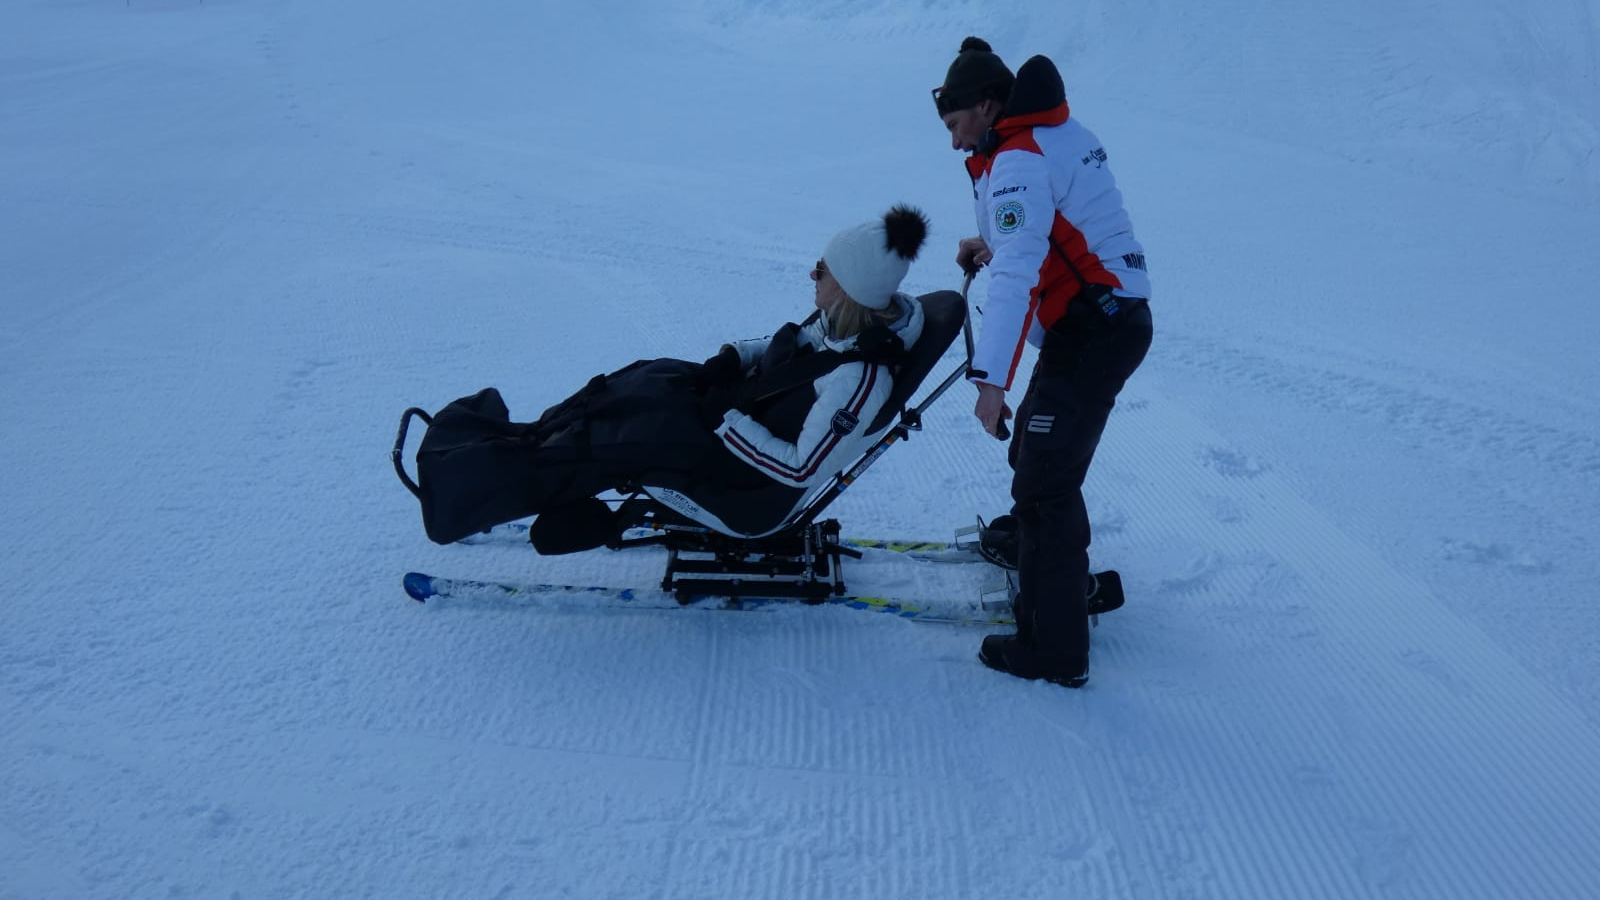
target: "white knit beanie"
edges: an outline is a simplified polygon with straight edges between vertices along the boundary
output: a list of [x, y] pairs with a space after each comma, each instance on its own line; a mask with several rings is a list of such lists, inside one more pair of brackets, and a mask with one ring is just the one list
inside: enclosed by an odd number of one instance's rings
[[880, 310], [888, 307], [924, 241], [928, 226], [926, 218], [917, 208], [897, 204], [880, 219], [843, 230], [830, 239], [822, 255], [829, 271], [852, 300], [863, 306]]

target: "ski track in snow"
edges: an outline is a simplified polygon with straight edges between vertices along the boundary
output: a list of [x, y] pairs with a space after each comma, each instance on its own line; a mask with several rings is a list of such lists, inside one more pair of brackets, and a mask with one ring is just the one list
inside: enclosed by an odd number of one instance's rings
[[[1523, 872], [1496, 883], [1484, 870], [1459, 871], [1440, 859], [1431, 837], [1448, 828], [1473, 860], [1493, 853], [1506, 829], [1546, 828], [1567, 813], [1526, 809], [1551, 767], [1506, 773], [1506, 763], [1537, 747], [1554, 748], [1573, 765], [1589, 751], [1595, 730], [1564, 698], [1545, 689], [1480, 631], [1334, 527], [1259, 465], [1218, 448], [1220, 438], [1161, 403], [1160, 417], [1124, 414], [1116, 421], [1114, 458], [1136, 460], [1133, 471], [1190, 468], [1190, 490], [1147, 499], [1146, 509], [1161, 508], [1163, 522], [1216, 523], [1180, 537], [1159, 533], [1140, 558], [1167, 554], [1177, 576], [1153, 585], [1129, 585], [1162, 605], [1166, 626], [1147, 620], [1151, 604], [1129, 605], [1117, 626], [1170, 632], [1177, 622], [1206, 618], [1226, 627], [1208, 635], [1204, 656], [1227, 671], [1230, 716], [1191, 724], [1198, 732], [1185, 738], [1197, 769], [1174, 774], [1170, 783], [1193, 786], [1217, 779], [1216, 760], [1225, 759], [1256, 775], [1220, 784], [1233, 791], [1247, 784], [1270, 796], [1271, 774], [1282, 777], [1279, 796], [1294, 796], [1318, 813], [1306, 821], [1285, 821], [1262, 837], [1306, 831], [1307, 844], [1327, 847], [1355, 841], [1327, 871], [1293, 873], [1311, 884], [1266, 886], [1260, 895], [1301, 895], [1318, 885], [1330, 895], [1419, 896], [1431, 890], [1483, 895], [1508, 897], [1526, 889]], [[1164, 688], [1205, 708], [1219, 702], [1205, 666], [1174, 648], [1184, 666]], [[1549, 888], [1580, 881], [1592, 861], [1587, 850], [1562, 844], [1557, 827], [1550, 832]], [[1144, 640], [1135, 668], [1154, 677], [1163, 667], [1157, 642]], [[1242, 719], [1252, 724], [1204, 751], [1202, 733]], [[1270, 804], [1251, 810], [1245, 800], [1228, 819], [1236, 824], [1254, 821]], [[1373, 792], [1362, 801], [1334, 791], [1352, 781]], [[1233, 494], [1224, 515], [1207, 517], [1223, 493]], [[1129, 504], [1140, 487], [1130, 480], [1119, 493]], [[1563, 722], [1556, 733], [1537, 734], [1539, 722]], [[1249, 494], [1228, 490], [1228, 481], [1248, 480]], [[1295, 751], [1289, 735], [1311, 736]], [[1336, 759], [1310, 751], [1337, 746]]]
[[[1001, 21], [963, 0], [919, 8], [747, 0], [594, 7], [136, 0], [127, 5], [27, 3], [0, 12], [0, 159], [0, 369], [9, 395], [0, 484], [14, 569], [0, 641], [0, 900], [184, 897], [677, 897], [1566, 898], [1598, 894], [1600, 675], [1595, 665], [1592, 548], [1600, 444], [1586, 346], [1597, 174], [1592, 97], [1600, 22], [1592, 3], [1287, 9], [1246, 0], [1201, 15], [1140, 3], [1073, 7], [1023, 1]], [[401, 572], [635, 587], [658, 583], [664, 554], [647, 550], [539, 559], [525, 545], [430, 546], [386, 459], [398, 413], [496, 385], [529, 418], [594, 374], [649, 355], [699, 356], [804, 312], [815, 249], [838, 227], [902, 198], [925, 204], [936, 229], [907, 286], [950, 288], [949, 247], [971, 222], [961, 174], [922, 98], [961, 36], [983, 21], [997, 47], [1056, 56], [1075, 99], [1115, 150], [1139, 226], [1159, 258], [1156, 347], [1119, 402], [1088, 486], [1096, 566], [1122, 570], [1130, 602], [1094, 630], [1094, 680], [1076, 692], [987, 672], [973, 657], [982, 630], [800, 606], [758, 613], [605, 609], [582, 597], [411, 602], [400, 591]], [[936, 539], [1007, 506], [1006, 448], [972, 426], [970, 388], [960, 385], [830, 510], [853, 536]], [[872, 552], [843, 570], [852, 590], [901, 597], [971, 597], [999, 573]], [[1548, 316], [1506, 315], [1503, 290], [1528, 276], [1483, 264], [1484, 221], [1513, 260], [1566, 260], [1540, 287]], [[709, 84], [718, 86], [716, 116], [694, 113]]]
[[[1586, 534], [1566, 525], [1599, 502], [1592, 477], [1600, 470], [1600, 436], [1592, 427], [1563, 425], [1557, 417], [1539, 421], [1506, 410], [1515, 404], [1470, 387], [1362, 374], [1233, 348], [1222, 342], [1175, 336], [1160, 365], [1181, 378], [1174, 383], [1224, 385], [1228, 395], [1287, 398], [1293, 410], [1275, 423], [1283, 432], [1309, 438], [1302, 452], [1279, 462], [1338, 516], [1343, 527], [1366, 534], [1388, 563], [1413, 566], [1454, 612], [1469, 615], [1483, 629], [1496, 634], [1551, 685], [1582, 701], [1591, 719], [1600, 690], [1599, 674], [1581, 661], [1592, 657], [1593, 642], [1573, 641], [1569, 619], [1587, 608], [1592, 585], [1600, 575], [1586, 548]], [[1329, 467], [1360, 472], [1385, 494], [1384, 504], [1448, 503], [1457, 521], [1442, 520], [1425, 531], [1395, 531], [1379, 510], [1351, 503], [1326, 489], [1338, 481], [1324, 473]], [[1378, 435], [1384, 451], [1348, 445], [1341, 452], [1354, 463], [1329, 465], [1308, 423], [1298, 432], [1292, 423], [1318, 420], [1343, 422], [1350, 433]], [[1204, 465], [1245, 477], [1271, 464], [1233, 446], [1200, 450]], [[1496, 517], [1527, 523], [1517, 531], [1485, 531], [1482, 522]], [[1398, 468], [1370, 467], [1399, 450]], [[1231, 515], [1226, 501], [1217, 514]]]

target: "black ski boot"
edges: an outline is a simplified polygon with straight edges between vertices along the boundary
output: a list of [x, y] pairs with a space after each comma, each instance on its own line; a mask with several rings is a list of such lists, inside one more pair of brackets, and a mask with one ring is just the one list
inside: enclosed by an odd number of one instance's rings
[[[1086, 596], [1088, 616], [1096, 616], [1120, 609], [1125, 603], [1125, 597], [1119, 572], [1113, 570], [1107, 570], [1090, 574], [1090, 589]], [[1013, 607], [1014, 619], [1021, 622], [1025, 614], [1019, 594], [1016, 589], [1014, 580], [1008, 580], [1007, 585]]]
[[1028, 645], [1017, 635], [992, 635], [984, 638], [978, 656], [981, 662], [989, 668], [1029, 680], [1044, 680], [1071, 688], [1080, 688], [1089, 680], [1089, 663], [1086, 655], [1080, 656], [1049, 653]]
[[1010, 514], [1004, 514], [986, 523], [980, 523], [978, 552], [986, 560], [1005, 569], [1015, 571], [1018, 567], [1019, 549], [1017, 523], [1015, 517]]
[[580, 552], [604, 546], [617, 537], [616, 514], [607, 503], [597, 498], [589, 497], [540, 513], [529, 527], [529, 539], [535, 550], [542, 555], [560, 555]]
[[[1038, 646], [1034, 612], [1020, 595], [1013, 595], [1013, 611], [1018, 630], [1015, 635], [992, 635], [984, 638], [978, 655], [981, 662], [987, 667], [1029, 680], [1044, 680], [1072, 688], [1082, 687], [1088, 680], [1089, 670], [1087, 655], [1051, 652]], [[1089, 575], [1089, 589], [1086, 595], [1088, 615], [1094, 616], [1121, 608], [1125, 600], [1119, 573], [1113, 569]]]
[[1089, 616], [1094, 616], [1121, 608], [1126, 603], [1120, 575], [1115, 569], [1090, 574], [1090, 589], [1087, 595], [1087, 608]]

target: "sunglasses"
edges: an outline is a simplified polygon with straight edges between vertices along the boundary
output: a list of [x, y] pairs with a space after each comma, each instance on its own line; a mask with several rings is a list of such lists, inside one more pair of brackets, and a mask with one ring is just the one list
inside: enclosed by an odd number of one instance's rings
[[819, 258], [812, 269], [811, 274], [814, 280], [819, 280], [824, 276], [828, 274], [828, 269], [824, 260]]
[[941, 85], [932, 89], [930, 92], [938, 113], [942, 117], [950, 113], [959, 111], [976, 104], [970, 100], [970, 91], [965, 94], [954, 94]]
[[993, 98], [991, 92], [986, 90], [975, 92], [971, 87], [960, 93], [954, 93], [941, 86], [931, 89], [930, 93], [940, 117], [972, 107], [976, 106], [984, 100]]

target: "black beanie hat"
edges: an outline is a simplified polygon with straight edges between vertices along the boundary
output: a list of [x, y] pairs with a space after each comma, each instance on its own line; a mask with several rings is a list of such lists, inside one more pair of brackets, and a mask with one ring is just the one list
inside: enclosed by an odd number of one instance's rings
[[997, 99], [1003, 103], [1009, 95], [1014, 79], [1013, 74], [984, 39], [969, 36], [962, 43], [957, 57], [949, 67], [943, 86], [935, 95], [936, 105], [941, 116], [977, 105], [985, 99]]

